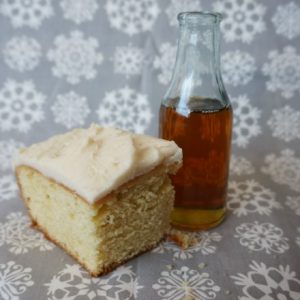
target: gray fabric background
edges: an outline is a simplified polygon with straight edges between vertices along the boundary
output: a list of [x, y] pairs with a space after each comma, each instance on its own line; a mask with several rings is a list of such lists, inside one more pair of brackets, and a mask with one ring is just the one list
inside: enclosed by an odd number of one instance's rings
[[[39, 1], [1, 0], [0, 5], [0, 271], [0, 299], [185, 299], [253, 299], [300, 300], [300, 143], [300, 104], [299, 100], [300, 82], [300, 2], [245, 0], [205, 1], [111, 0], [103, 1], [87, 0]], [[40, 234], [29, 228], [29, 221], [16, 189], [10, 165], [15, 148], [33, 143], [74, 127], [87, 126], [92, 122], [114, 125], [157, 136], [159, 106], [174, 62], [178, 29], [172, 17], [182, 10], [215, 10], [224, 13], [221, 50], [224, 82], [233, 104], [235, 116], [232, 163], [228, 199], [228, 217], [222, 225], [208, 232], [197, 233], [199, 244], [184, 252], [171, 243], [165, 243], [155, 250], [133, 260], [109, 275], [93, 280], [62, 250], [43, 240]], [[129, 54], [129, 61], [121, 55]]]

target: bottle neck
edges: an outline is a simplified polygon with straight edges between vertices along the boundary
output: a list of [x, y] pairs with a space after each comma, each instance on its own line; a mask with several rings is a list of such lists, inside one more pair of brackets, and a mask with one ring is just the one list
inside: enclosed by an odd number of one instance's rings
[[200, 75], [203, 74], [220, 74], [220, 54], [219, 50], [220, 46], [220, 37], [219, 24], [211, 24], [207, 25], [199, 25], [195, 26], [185, 25], [181, 25], [180, 30], [180, 36], [178, 44], [178, 50], [175, 68], [175, 70], [181, 66], [186, 66], [182, 71], [189, 72], [187, 71], [192, 71]]
[[182, 106], [186, 104], [190, 98], [217, 99], [225, 106], [228, 102], [228, 98], [222, 81], [220, 69], [220, 40], [219, 19], [213, 18], [208, 19], [199, 17], [198, 18], [181, 20], [179, 15], [180, 27], [180, 35], [175, 66], [169, 88], [165, 96], [165, 100], [179, 98]]

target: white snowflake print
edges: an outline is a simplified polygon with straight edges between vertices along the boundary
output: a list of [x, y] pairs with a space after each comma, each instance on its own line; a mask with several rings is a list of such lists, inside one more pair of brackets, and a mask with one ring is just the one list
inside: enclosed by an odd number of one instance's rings
[[76, 24], [80, 24], [86, 21], [90, 21], [93, 20], [94, 15], [99, 7], [96, 0], [63, 0], [59, 3], [63, 11], [64, 17], [64, 18], [72, 21], [76, 23]]
[[267, 122], [272, 131], [272, 136], [281, 139], [286, 142], [289, 142], [297, 138], [300, 138], [300, 111], [296, 111], [287, 105], [282, 108], [272, 110], [272, 114], [271, 118]]
[[12, 1], [8, 0], [2, 0], [0, 8], [0, 13], [10, 18], [11, 22], [14, 27], [20, 27], [27, 26], [33, 28], [38, 29], [44, 19], [53, 16], [53, 9], [51, 4], [52, 0], [42, 0], [44, 1], [36, 0], [16, 0]]
[[[297, 236], [295, 239], [296, 244], [300, 247], [300, 236]], [[300, 235], [300, 227], [298, 227], [297, 230]]]
[[239, 273], [235, 276], [231, 276], [235, 284], [242, 287], [243, 296], [238, 299], [245, 300], [269, 300], [273, 299], [284, 300], [300, 300], [300, 282], [297, 278], [297, 274], [291, 270], [289, 265], [284, 266], [280, 265], [278, 268], [274, 267], [268, 267], [263, 263], [258, 263], [254, 261], [249, 266], [251, 270], [246, 274]]
[[96, 66], [101, 64], [103, 60], [103, 56], [98, 50], [98, 41], [92, 37], [84, 38], [83, 32], [77, 31], [72, 31], [69, 38], [62, 35], [57, 36], [54, 42], [55, 48], [50, 50], [47, 54], [48, 59], [56, 64], [52, 69], [53, 75], [61, 78], [65, 76], [67, 81], [72, 84], [77, 84], [80, 82], [81, 76], [88, 80], [94, 78], [97, 73]]
[[107, 0], [105, 7], [106, 12], [111, 26], [131, 36], [138, 33], [151, 30], [160, 11], [159, 7], [156, 0], [138, 0], [140, 1], [132, 0]]
[[300, 158], [294, 157], [294, 151], [289, 149], [284, 149], [286, 150], [281, 151], [281, 155], [277, 156], [274, 154], [270, 154], [265, 157], [265, 161], [266, 165], [262, 167], [262, 172], [269, 174], [274, 182], [287, 185], [292, 189], [300, 193]]
[[4, 170], [8, 170], [12, 168], [12, 159], [16, 153], [17, 149], [24, 147], [24, 144], [20, 142], [18, 142], [12, 139], [8, 139], [10, 140], [0, 140], [0, 170], [1, 168]]
[[5, 131], [14, 129], [25, 133], [29, 131], [34, 123], [39, 122], [44, 119], [44, 114], [42, 107], [45, 101], [45, 96], [41, 93], [36, 91], [34, 84], [30, 81], [18, 82], [9, 79], [4, 83], [4, 87], [0, 91], [0, 130]]
[[293, 196], [287, 196], [287, 198], [286, 205], [292, 209], [296, 214], [296, 215], [300, 216], [300, 196], [296, 196], [292, 197]]
[[10, 39], [5, 46], [3, 52], [4, 60], [9, 67], [20, 72], [28, 71], [32, 70], [38, 66], [41, 56], [41, 47], [39, 43], [34, 39], [30, 37], [24, 36], [17, 36]]
[[169, 43], [164, 43], [160, 46], [159, 50], [159, 54], [161, 55], [155, 57], [154, 60], [153, 65], [154, 69], [156, 69], [160, 71], [159, 76], [158, 74], [158, 79], [161, 84], [166, 85], [168, 84], [171, 78], [173, 70], [175, 64], [176, 54], [177, 47], [172, 45]]
[[276, 33], [282, 35], [290, 40], [300, 35], [300, 7], [293, 2], [283, 5], [278, 5], [276, 11], [276, 12], [272, 18], [272, 21], [275, 27]]
[[21, 300], [20, 296], [27, 291], [28, 287], [34, 286], [34, 282], [32, 279], [32, 274], [31, 276], [32, 268], [25, 268], [21, 265], [16, 264], [13, 260], [6, 263], [0, 264], [0, 293], [1, 299], [6, 300]]
[[233, 175], [241, 176], [244, 175], [250, 175], [254, 173], [255, 171], [254, 167], [250, 161], [243, 157], [239, 156], [232, 155], [230, 161], [230, 173]]
[[275, 194], [270, 190], [266, 188], [254, 180], [247, 180], [241, 182], [231, 181], [229, 182], [228, 191], [228, 198], [227, 205], [228, 209], [234, 211], [232, 212], [239, 217], [254, 213], [257, 213], [261, 215], [270, 215], [273, 208], [281, 208], [281, 205], [277, 202], [275, 198]]
[[168, 7], [167, 6], [166, 13], [167, 15], [171, 26], [176, 26], [178, 23], [177, 19], [177, 15], [181, 12], [192, 11], [201, 11], [201, 2], [198, 0], [180, 0], [182, 1], [175, 0], [171, 0], [171, 2]]
[[4, 238], [3, 242], [9, 246], [9, 251], [17, 255], [21, 254], [28, 253], [29, 249], [33, 249], [37, 248], [41, 251], [45, 251], [54, 249], [54, 245], [46, 240], [43, 235], [43, 234], [31, 228], [31, 222], [29, 218], [20, 212], [15, 212], [9, 214], [6, 218], [6, 222], [0, 223], [0, 227], [4, 233]]
[[17, 190], [17, 185], [16, 185], [14, 177], [11, 175], [5, 175], [1, 177], [0, 178], [0, 202], [9, 200], [16, 196]]
[[90, 110], [88, 106], [86, 98], [79, 95], [72, 91], [68, 93], [57, 96], [57, 101], [52, 105], [51, 109], [53, 113], [55, 122], [63, 125], [69, 129], [80, 125], [84, 125], [86, 118], [89, 114]]
[[270, 223], [259, 223], [256, 221], [253, 223], [244, 223], [237, 227], [236, 228], [236, 233], [233, 237], [239, 238], [240, 244], [246, 247], [252, 251], [264, 251], [268, 254], [275, 253], [283, 253], [289, 249], [288, 238], [284, 237], [282, 229], [279, 228]]
[[221, 24], [221, 28], [226, 42], [231, 42], [239, 40], [243, 42], [248, 43], [252, 42], [256, 34], [261, 33], [266, 29], [265, 23], [263, 19], [266, 9], [263, 5], [259, 3], [255, 0], [246, 0], [242, 1], [236, 0], [225, 0], [213, 3], [213, 7], [215, 11], [222, 13], [224, 18]]
[[277, 91], [281, 91], [281, 95], [285, 98], [288, 99], [292, 97], [296, 91], [300, 92], [300, 70], [298, 67], [300, 63], [300, 55], [297, 54], [295, 48], [291, 46], [286, 46], [281, 54], [276, 50], [271, 51], [268, 56], [270, 60], [270, 62], [264, 64], [262, 70], [264, 75], [271, 77], [266, 83], [267, 89], [273, 92]]
[[68, 265], [61, 271], [51, 279], [50, 283], [45, 284], [48, 290], [48, 300], [56, 300], [58, 294], [60, 299], [76, 300], [80, 297], [91, 300], [102, 299], [110, 300], [121, 299], [137, 299], [138, 291], [143, 288], [138, 282], [136, 275], [132, 270], [132, 266], [121, 266], [113, 272], [100, 278], [93, 278], [84, 270], [78, 265]]
[[254, 107], [250, 104], [250, 101], [246, 95], [242, 95], [231, 99], [231, 101], [234, 113], [233, 126], [233, 135], [232, 142], [238, 146], [244, 148], [248, 145], [250, 139], [260, 134], [261, 132], [261, 128], [258, 122], [261, 116], [261, 112], [258, 108]]
[[129, 44], [128, 46], [120, 46], [116, 47], [114, 54], [113, 63], [114, 61], [114, 72], [117, 74], [123, 74], [128, 78], [133, 75], [136, 75], [141, 74], [143, 65], [144, 61], [145, 63], [145, 58], [143, 50], [141, 48], [135, 47]]
[[219, 233], [215, 232], [202, 232], [197, 232], [192, 236], [197, 240], [197, 244], [193, 245], [186, 249], [183, 249], [176, 244], [170, 241], [166, 241], [153, 250], [152, 251], [153, 253], [157, 253], [161, 254], [167, 252], [173, 252], [173, 258], [178, 259], [184, 260], [192, 258], [194, 254], [199, 253], [203, 255], [208, 255], [216, 252], [217, 247], [213, 244], [221, 241], [222, 237]]
[[231, 51], [227, 52], [223, 55], [221, 59], [222, 71], [222, 76], [225, 83], [235, 86], [241, 85], [245, 85], [253, 79], [254, 73], [256, 69], [255, 60], [253, 56], [246, 52], [243, 52], [239, 50], [234, 50], [236, 51]]
[[210, 277], [209, 273], [200, 273], [196, 270], [191, 269], [185, 266], [184, 266], [179, 269], [161, 272], [161, 277], [158, 278], [157, 283], [153, 284], [152, 288], [157, 291], [158, 296], [162, 299], [171, 300], [181, 300], [186, 298], [204, 300], [216, 299], [217, 293], [221, 290]]
[[138, 133], [143, 133], [148, 127], [153, 116], [150, 108], [148, 100], [146, 95], [138, 93], [134, 90], [126, 86], [126, 87], [113, 91], [106, 93], [104, 98], [97, 111], [100, 123], [105, 126], [116, 126], [116, 127], [132, 131]]

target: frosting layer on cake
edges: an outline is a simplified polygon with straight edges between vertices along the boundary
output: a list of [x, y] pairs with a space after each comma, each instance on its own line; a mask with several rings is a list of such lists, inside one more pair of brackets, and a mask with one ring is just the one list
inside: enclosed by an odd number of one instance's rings
[[87, 129], [76, 129], [64, 134], [55, 136], [45, 141], [20, 150], [14, 161], [15, 167], [22, 165], [27, 165], [37, 170], [46, 176], [60, 183], [73, 190], [91, 204], [104, 197], [125, 183], [138, 176], [146, 173], [160, 165], [170, 166], [169, 172], [176, 171], [176, 166], [180, 166], [182, 159], [182, 151], [174, 142], [144, 135], [136, 134], [119, 129], [111, 128], [103, 128], [97, 125], [93, 124]]

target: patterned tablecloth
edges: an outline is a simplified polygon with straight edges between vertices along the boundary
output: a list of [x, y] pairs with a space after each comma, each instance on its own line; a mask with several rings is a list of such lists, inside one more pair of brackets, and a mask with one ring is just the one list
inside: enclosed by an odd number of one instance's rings
[[[0, 5], [0, 261], [0, 299], [44, 300], [51, 299], [81, 300], [86, 299], [185, 299], [300, 300], [300, 295], [300, 87], [300, 1], [221, 0], [217, 1], [195, 0], [108, 0], [104, 1], [88, 0], [1, 0]], [[180, 10], [217, 10], [224, 14], [222, 56], [223, 77], [234, 108], [233, 152], [228, 197], [228, 217], [222, 225], [210, 231], [197, 233], [200, 242], [185, 251], [170, 242], [165, 242], [155, 249], [129, 262], [108, 275], [100, 278], [92, 278], [60, 249], [44, 239], [41, 234], [30, 228], [30, 223], [19, 197], [11, 166], [11, 160], [16, 148], [36, 142], [58, 133], [94, 122], [122, 127], [135, 131], [157, 135], [159, 102], [167, 87], [175, 60], [177, 31], [176, 15]]]

